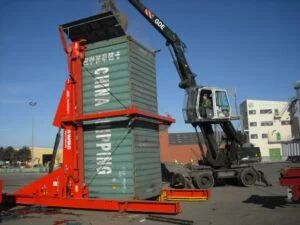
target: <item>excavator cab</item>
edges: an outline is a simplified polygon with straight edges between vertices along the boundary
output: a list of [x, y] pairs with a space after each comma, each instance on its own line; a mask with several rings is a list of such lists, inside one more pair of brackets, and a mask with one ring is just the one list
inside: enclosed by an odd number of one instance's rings
[[231, 109], [226, 89], [215, 88], [209, 87], [193, 87], [186, 89], [186, 91], [183, 109], [184, 118], [186, 123], [192, 123], [209, 121], [220, 120], [229, 120], [231, 117]]

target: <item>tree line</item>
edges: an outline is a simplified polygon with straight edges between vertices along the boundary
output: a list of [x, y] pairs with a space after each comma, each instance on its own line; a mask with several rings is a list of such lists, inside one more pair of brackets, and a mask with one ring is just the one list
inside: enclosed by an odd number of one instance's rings
[[22, 162], [26, 162], [31, 160], [31, 152], [29, 147], [25, 146], [19, 149], [18, 150], [13, 148], [12, 146], [7, 146], [9, 147], [0, 147], [0, 161], [9, 161], [10, 163], [14, 163], [18, 161]]

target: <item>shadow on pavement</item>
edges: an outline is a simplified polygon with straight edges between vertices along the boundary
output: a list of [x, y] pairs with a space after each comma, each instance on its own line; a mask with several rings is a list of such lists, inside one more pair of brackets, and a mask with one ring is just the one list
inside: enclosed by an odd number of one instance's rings
[[287, 206], [286, 196], [265, 196], [253, 195], [246, 200], [242, 202], [245, 203], [250, 203], [260, 205], [265, 208], [271, 209], [275, 209], [276, 207], [283, 208], [286, 206]]
[[[2, 204], [1, 208], [0, 209], [0, 223], [8, 221], [12, 221], [21, 219], [30, 218], [42, 218], [46, 215], [51, 216], [57, 215], [64, 216], [70, 216], [79, 217], [82, 215], [66, 211], [61, 211], [61, 209], [54, 208], [41, 206], [35, 205], [37, 206], [26, 206], [16, 207], [16, 205]], [[62, 220], [54, 221], [54, 225], [66, 224], [67, 225], [80, 225], [80, 223], [73, 220], [65, 219]]]

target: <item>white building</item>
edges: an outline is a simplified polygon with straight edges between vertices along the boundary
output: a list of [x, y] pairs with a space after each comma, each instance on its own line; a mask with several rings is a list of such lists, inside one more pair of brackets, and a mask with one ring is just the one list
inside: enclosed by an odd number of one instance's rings
[[243, 131], [249, 136], [249, 141], [257, 147], [260, 147], [263, 162], [264, 161], [273, 161], [282, 160], [282, 147], [281, 143], [291, 140], [291, 126], [289, 110], [287, 110], [290, 102], [277, 101], [251, 100], [247, 100], [240, 104], [240, 111], [242, 118], [242, 125]]

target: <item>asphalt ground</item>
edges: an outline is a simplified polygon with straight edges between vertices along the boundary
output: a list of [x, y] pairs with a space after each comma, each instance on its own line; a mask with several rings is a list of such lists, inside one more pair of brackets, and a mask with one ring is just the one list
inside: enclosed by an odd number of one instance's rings
[[[182, 202], [182, 213], [176, 216], [164, 215], [164, 217], [183, 219], [191, 221], [198, 225], [249, 225], [293, 225], [300, 224], [299, 216], [300, 210], [300, 204], [291, 203], [287, 203], [286, 198], [286, 188], [279, 186], [278, 181], [279, 173], [280, 169], [290, 165], [300, 167], [300, 164], [290, 163], [268, 163], [264, 164], [259, 164], [256, 168], [262, 169], [267, 176], [273, 187], [265, 187], [259, 184], [248, 188], [238, 186], [234, 183], [229, 184], [223, 183], [213, 188], [212, 196], [208, 201], [200, 202]], [[141, 214], [77, 210], [48, 208], [37, 206], [18, 206], [2, 212], [0, 222], [5, 225], [13, 224], [52, 225], [91, 225], [95, 224], [104, 225], [166, 225], [172, 223], [158, 222], [147, 219], [148, 214]], [[43, 175], [44, 174], [7, 174], [0, 176], [4, 183], [4, 192], [13, 192], [18, 189]]]

